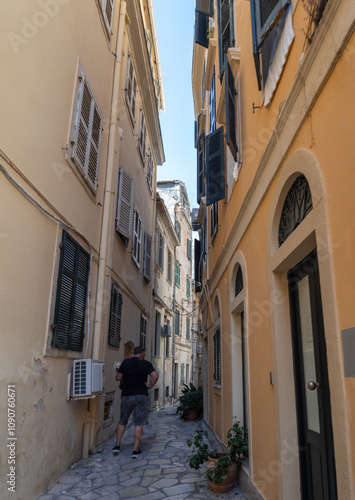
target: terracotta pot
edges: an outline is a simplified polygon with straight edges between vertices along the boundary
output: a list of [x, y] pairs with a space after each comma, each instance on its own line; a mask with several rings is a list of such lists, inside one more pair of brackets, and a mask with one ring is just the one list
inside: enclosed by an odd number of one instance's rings
[[194, 409], [190, 410], [189, 410], [187, 417], [187, 420], [190, 421], [196, 421], [198, 416], [198, 410]]
[[[220, 484], [216, 484], [214, 481], [209, 481], [209, 484], [211, 491], [219, 493], [224, 493], [229, 491], [233, 489], [237, 474], [238, 467], [236, 463], [232, 462], [227, 469], [227, 475], [226, 479], [222, 480]], [[215, 459], [208, 456], [208, 460], [206, 466], [206, 471], [214, 467], [218, 459], [219, 458]], [[222, 452], [218, 453], [218, 457], [228, 454]]]

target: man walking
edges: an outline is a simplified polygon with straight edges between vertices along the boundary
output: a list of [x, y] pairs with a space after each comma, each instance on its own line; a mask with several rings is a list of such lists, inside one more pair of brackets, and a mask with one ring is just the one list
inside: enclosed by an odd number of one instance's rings
[[[132, 458], [135, 459], [143, 452], [138, 448], [143, 434], [143, 425], [148, 422], [148, 390], [154, 386], [158, 380], [159, 376], [152, 364], [144, 359], [145, 355], [145, 348], [138, 346], [133, 350], [134, 356], [124, 360], [116, 371], [116, 381], [122, 381], [121, 386], [122, 391], [121, 400], [121, 411], [119, 423], [117, 429], [117, 437], [116, 444], [112, 451], [115, 456], [120, 452], [121, 441], [124, 434], [129, 417], [133, 411], [134, 423], [135, 427], [134, 434], [134, 448]], [[146, 383], [149, 374], [151, 378], [150, 384]]]

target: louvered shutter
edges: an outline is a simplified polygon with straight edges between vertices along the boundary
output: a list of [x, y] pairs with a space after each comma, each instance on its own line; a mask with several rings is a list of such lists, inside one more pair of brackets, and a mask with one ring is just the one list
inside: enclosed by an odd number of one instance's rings
[[201, 244], [200, 240], [195, 239], [194, 242], [194, 264], [195, 268], [194, 270], [195, 288], [195, 292], [201, 292], [202, 290], [202, 275], [201, 271], [202, 267], [202, 261]]
[[208, 35], [209, 23], [209, 19], [208, 15], [205, 14], [196, 10], [195, 13], [195, 43], [199, 44], [206, 48], [208, 47]]
[[140, 267], [141, 255], [141, 244], [142, 224], [142, 220], [138, 212], [137, 208], [135, 208], [134, 211], [133, 233], [132, 250], [132, 256], [138, 267]]
[[260, 49], [265, 39], [281, 15], [290, 4], [290, 0], [250, 0], [252, 29], [253, 51], [255, 65], [259, 90], [261, 90], [261, 79], [260, 56]]
[[233, 3], [229, 0], [217, 0], [218, 28], [219, 59], [220, 75], [221, 80], [223, 75], [224, 69], [224, 57], [227, 53], [228, 49], [229, 48], [234, 46], [234, 35], [233, 12]]
[[236, 102], [235, 98], [236, 94], [235, 89], [235, 82], [234, 77], [228, 62], [227, 56], [225, 54], [225, 99], [226, 121], [226, 142], [229, 146], [233, 155], [235, 161], [237, 161], [237, 152], [238, 150], [236, 136]]
[[52, 347], [77, 351], [81, 352], [83, 344], [85, 319], [87, 286], [90, 264], [90, 256], [74, 239], [70, 237], [66, 231], [63, 231], [63, 235], [59, 268], [57, 294], [55, 311]]
[[139, 131], [138, 136], [138, 144], [141, 155], [142, 160], [145, 165], [145, 154], [146, 134], [146, 127], [145, 120], [142, 108], [140, 111]]
[[187, 239], [187, 257], [190, 261], [192, 257], [192, 241], [189, 239]]
[[214, 8], [213, 3], [214, 5], [214, 0], [196, 0], [196, 10], [208, 16], [212, 17], [214, 12]]
[[225, 183], [224, 160], [224, 140], [223, 127], [221, 127], [206, 137], [206, 204], [209, 205], [224, 198], [225, 194]]
[[152, 237], [146, 232], [145, 231], [144, 238], [144, 250], [143, 271], [143, 275], [146, 280], [149, 281], [151, 280], [151, 266], [152, 244]]
[[201, 197], [205, 196], [205, 137], [205, 133], [203, 131], [198, 140], [197, 157], [197, 203], [200, 203]]
[[76, 122], [74, 128], [73, 148], [71, 156], [75, 163], [80, 167], [85, 178], [93, 189], [96, 190], [100, 151], [101, 139], [102, 119], [100, 111], [97, 105], [90, 87], [83, 71], [80, 77], [79, 94]]
[[147, 324], [147, 320], [143, 314], [141, 314], [140, 329], [140, 346], [144, 348], [146, 348], [146, 338]]
[[214, 381], [217, 385], [221, 383], [221, 346], [220, 331], [220, 327], [219, 327], [215, 330], [213, 339], [214, 343]]
[[114, 347], [119, 347], [121, 338], [120, 331], [121, 333], [121, 325], [122, 311], [123, 299], [122, 294], [114, 284], [112, 284], [111, 293], [111, 300], [110, 317], [108, 339], [108, 344]]
[[101, 6], [106, 27], [110, 34], [110, 31], [111, 33], [113, 14], [113, 10], [114, 0], [101, 0]]
[[132, 209], [133, 189], [133, 179], [123, 167], [120, 167], [119, 177], [118, 196], [117, 212], [116, 223], [116, 230], [121, 234], [128, 239], [130, 238], [131, 230], [131, 213]]

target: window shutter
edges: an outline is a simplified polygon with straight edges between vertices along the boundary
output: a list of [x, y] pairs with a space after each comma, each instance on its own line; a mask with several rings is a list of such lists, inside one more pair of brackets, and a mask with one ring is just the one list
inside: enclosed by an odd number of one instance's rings
[[212, 17], [214, 12], [214, 5], [213, 7], [214, 0], [196, 0], [196, 10], [208, 16]]
[[233, 3], [229, 0], [217, 0], [218, 28], [219, 56], [220, 78], [222, 79], [223, 74], [224, 70], [224, 57], [227, 53], [229, 47], [234, 47], [234, 36], [233, 13]]
[[159, 231], [159, 239], [158, 258], [158, 264], [161, 270], [163, 271], [164, 269], [164, 253], [165, 241], [163, 236]]
[[237, 161], [237, 152], [238, 150], [236, 138], [236, 119], [235, 98], [236, 94], [235, 89], [235, 80], [227, 59], [227, 55], [225, 55], [225, 98], [226, 120], [226, 142], [229, 146], [233, 155], [235, 161]]
[[175, 227], [179, 242], [181, 243], [181, 225], [179, 221], [177, 220], [175, 224]]
[[146, 348], [146, 338], [147, 324], [147, 320], [143, 314], [141, 314], [140, 329], [140, 346]]
[[146, 232], [145, 231], [144, 238], [144, 250], [143, 271], [143, 275], [146, 280], [149, 281], [151, 280], [151, 264], [152, 242], [152, 237]]
[[110, 317], [108, 339], [108, 344], [114, 347], [120, 347], [121, 334], [120, 336], [123, 299], [122, 294], [114, 284], [112, 284], [111, 293], [111, 300]]
[[204, 181], [205, 177], [205, 133], [203, 131], [198, 140], [197, 159], [197, 202], [200, 203], [201, 197], [205, 196], [205, 185]]
[[129, 54], [128, 58], [127, 75], [127, 90], [126, 97], [128, 105], [130, 115], [133, 122], [134, 122], [135, 118], [136, 96], [137, 86], [132, 58]]
[[223, 127], [221, 127], [206, 137], [206, 204], [210, 205], [215, 202], [224, 198], [225, 194], [225, 183], [224, 160], [224, 140]]
[[189, 340], [190, 340], [190, 318], [188, 317], [186, 317], [186, 339]]
[[260, 49], [265, 39], [281, 15], [290, 4], [290, 0], [250, 0], [252, 31], [253, 49], [254, 61], [257, 75], [258, 87], [261, 91], [261, 79], [260, 56]]
[[134, 260], [138, 267], [140, 267], [141, 253], [141, 242], [142, 224], [142, 220], [138, 212], [137, 208], [135, 208], [134, 211], [133, 235], [132, 248], [132, 256]]
[[146, 127], [145, 120], [142, 108], [140, 111], [139, 131], [138, 136], [138, 144], [143, 164], [145, 164], [145, 154], [146, 134]]
[[195, 13], [195, 43], [199, 44], [206, 48], [208, 47], [208, 35], [209, 23], [209, 19], [208, 15], [205, 14], [196, 10]]
[[176, 286], [180, 287], [180, 266], [177, 262], [176, 264], [176, 268], [175, 281]]
[[186, 279], [186, 294], [188, 298], [190, 298], [191, 290], [190, 283], [190, 279], [188, 276]]
[[187, 257], [190, 261], [192, 257], [192, 241], [189, 239], [187, 239]]
[[52, 347], [71, 350], [81, 352], [83, 345], [86, 303], [87, 287], [90, 265], [90, 256], [74, 239], [70, 237], [66, 231], [63, 231], [63, 235], [59, 268], [57, 293], [54, 322], [55, 326], [53, 333]]
[[195, 291], [197, 292], [201, 292], [202, 290], [202, 261], [201, 244], [200, 240], [195, 239], [194, 244], [194, 263], [195, 267], [194, 271], [195, 285]]
[[220, 331], [220, 327], [219, 327], [215, 330], [213, 339], [214, 343], [214, 380], [216, 384], [220, 384], [221, 382], [221, 346]]
[[197, 150], [198, 144], [198, 124], [196, 119], [194, 122], [194, 146]]
[[180, 312], [181, 311], [177, 310], [175, 312], [175, 335], [180, 335]]
[[101, 139], [102, 119], [100, 111], [97, 105], [90, 87], [83, 71], [80, 77], [79, 93], [76, 122], [74, 128], [73, 148], [71, 156], [74, 161], [81, 169], [84, 177], [95, 191], [97, 187], [97, 177], [98, 173]]
[[120, 167], [119, 183], [118, 190], [118, 202], [117, 206], [116, 229], [118, 232], [128, 239], [130, 238], [131, 230], [131, 212], [132, 208], [133, 188], [133, 179], [123, 167]]
[[110, 35], [111, 33], [113, 15], [113, 10], [114, 0], [101, 0], [101, 7], [106, 27], [109, 33]]

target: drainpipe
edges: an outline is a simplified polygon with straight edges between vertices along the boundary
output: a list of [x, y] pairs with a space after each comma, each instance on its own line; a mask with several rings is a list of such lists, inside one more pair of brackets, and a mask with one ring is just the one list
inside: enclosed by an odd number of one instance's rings
[[[111, 105], [106, 177], [104, 194], [101, 237], [96, 300], [95, 306], [92, 359], [100, 360], [101, 329], [102, 330], [103, 313], [105, 302], [105, 280], [107, 263], [109, 256], [109, 252], [111, 229], [111, 222], [112, 204], [114, 200], [115, 189], [113, 183], [115, 172], [115, 145], [117, 134], [119, 133], [118, 122], [119, 117], [118, 113], [119, 107], [120, 81], [122, 61], [123, 38], [125, 25], [126, 7], [126, 1], [121, 1], [118, 31], [116, 46], [116, 57], [113, 80], [113, 87]], [[96, 452], [94, 443], [95, 433], [96, 398], [89, 400], [89, 411], [91, 416], [90, 427], [90, 431], [84, 433], [83, 451], [89, 449], [91, 454]], [[119, 159], [120, 142], [118, 140], [117, 151], [117, 156]]]
[[174, 275], [173, 282], [173, 325], [172, 338], [173, 342], [172, 349], [172, 393], [173, 401], [175, 398], [175, 344], [175, 332], [176, 324], [175, 326], [176, 320], [175, 311], [176, 281], [176, 246], [174, 246], [174, 260], [175, 268], [173, 271], [173, 277]]

